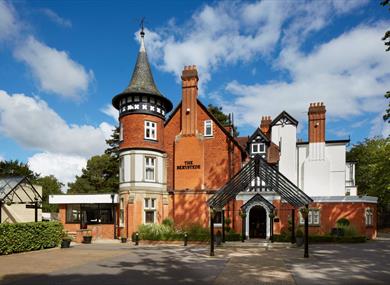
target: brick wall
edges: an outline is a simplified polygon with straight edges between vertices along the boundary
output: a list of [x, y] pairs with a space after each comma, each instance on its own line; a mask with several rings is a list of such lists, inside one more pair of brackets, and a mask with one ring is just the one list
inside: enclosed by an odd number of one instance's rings
[[[120, 149], [133, 148], [146, 148], [156, 150], [164, 151], [164, 123], [162, 119], [156, 116], [149, 115], [145, 114], [132, 114], [120, 118], [120, 121], [123, 126], [123, 140], [120, 144]], [[144, 122], [145, 120], [157, 123], [157, 141], [144, 139]]]

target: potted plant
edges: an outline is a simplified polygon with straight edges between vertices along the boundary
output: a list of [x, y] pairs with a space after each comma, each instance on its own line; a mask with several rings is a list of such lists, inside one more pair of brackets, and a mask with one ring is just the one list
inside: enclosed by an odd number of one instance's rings
[[121, 243], [126, 243], [127, 241], [127, 237], [123, 229], [121, 229]]
[[90, 244], [92, 240], [92, 231], [90, 230], [85, 230], [83, 236], [83, 243], [88, 244]]
[[65, 231], [63, 231], [62, 235], [61, 248], [70, 248], [71, 240], [72, 242], [72, 237], [68, 235], [69, 234]]
[[304, 242], [304, 234], [301, 228], [298, 228], [296, 231], [296, 243], [298, 247], [302, 246]]

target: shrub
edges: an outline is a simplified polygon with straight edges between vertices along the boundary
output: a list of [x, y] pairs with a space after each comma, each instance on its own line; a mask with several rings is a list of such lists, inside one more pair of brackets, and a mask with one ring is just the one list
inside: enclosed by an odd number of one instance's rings
[[29, 251], [55, 247], [59, 245], [62, 239], [63, 231], [63, 227], [61, 223], [57, 222], [32, 222], [28, 223], [6, 224], [0, 224], [0, 253], [1, 255], [13, 253]]
[[346, 218], [340, 218], [336, 223], [338, 227], [348, 226], [350, 225], [350, 221]]
[[174, 227], [174, 222], [171, 218], [167, 218], [162, 221], [162, 225], [168, 226], [169, 227], [173, 229]]
[[165, 240], [166, 238], [167, 237], [171, 235], [174, 230], [170, 227], [166, 225], [162, 224], [143, 224], [141, 225], [140, 225], [138, 230], [140, 239], [145, 240]]
[[296, 237], [303, 237], [304, 235], [304, 234], [301, 228], [298, 228], [296, 231]]
[[240, 241], [241, 239], [241, 235], [238, 233], [236, 233], [232, 231], [230, 232], [228, 232], [225, 236], [225, 240], [228, 241]]

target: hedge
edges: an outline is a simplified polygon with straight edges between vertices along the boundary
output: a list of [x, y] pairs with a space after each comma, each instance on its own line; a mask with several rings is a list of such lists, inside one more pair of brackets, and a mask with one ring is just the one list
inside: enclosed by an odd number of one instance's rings
[[5, 224], [0, 224], [0, 255], [22, 252], [55, 247], [60, 244], [63, 230], [63, 225], [58, 222], [31, 222], [27, 223]]

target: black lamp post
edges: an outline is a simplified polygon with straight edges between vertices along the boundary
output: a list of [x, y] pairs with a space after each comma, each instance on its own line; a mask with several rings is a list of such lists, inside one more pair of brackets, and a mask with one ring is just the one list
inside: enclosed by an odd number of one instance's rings
[[39, 221], [38, 220], [38, 198], [36, 197], [35, 196], [34, 201], [35, 217], [35, 222]]
[[112, 203], [113, 216], [114, 228], [114, 239], [117, 239], [116, 226], [116, 211], [114, 202], [115, 194], [116, 193], [112, 193], [111, 195]]
[[213, 209], [211, 207], [210, 210], [210, 256], [214, 256], [215, 255], [214, 252], [214, 217], [215, 213]]

